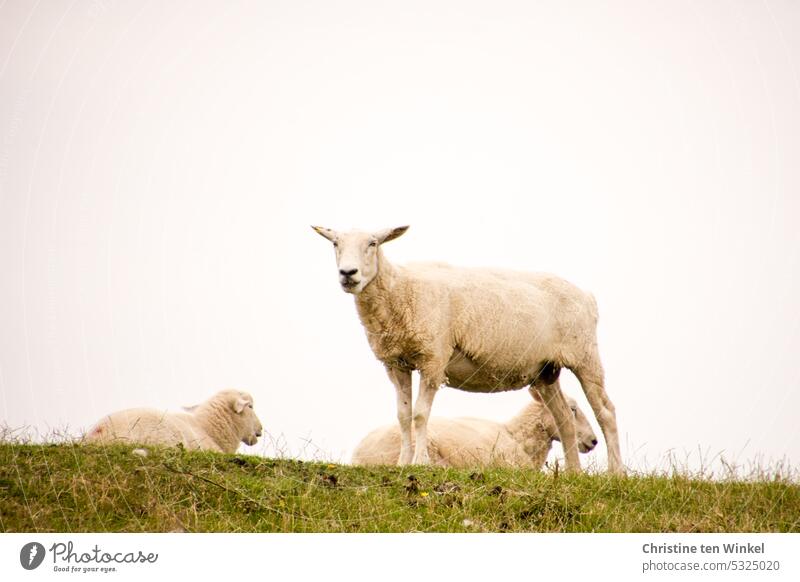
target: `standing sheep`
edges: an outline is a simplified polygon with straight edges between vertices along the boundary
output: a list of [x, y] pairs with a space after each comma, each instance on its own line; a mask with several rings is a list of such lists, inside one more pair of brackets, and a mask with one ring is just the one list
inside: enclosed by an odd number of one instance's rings
[[235, 453], [240, 442], [254, 446], [262, 433], [262, 426], [253, 409], [253, 399], [250, 394], [236, 390], [225, 390], [219, 392], [203, 403], [187, 408], [181, 413], [171, 413], [148, 408], [129, 409], [113, 413], [100, 420], [85, 437], [84, 442], [104, 444], [117, 442], [172, 446], [181, 444], [188, 450], [207, 450], [228, 453]]
[[[429, 422], [428, 454], [434, 465], [462, 468], [477, 466], [504, 466], [540, 469], [544, 463], [554, 441], [560, 440], [554, 419], [536, 393], [532, 391], [534, 398], [521, 412], [508, 422], [500, 423], [478, 418], [461, 418], [449, 419], [432, 417]], [[395, 424], [375, 429], [360, 442], [353, 455], [353, 465], [396, 465], [400, 455], [400, 429]], [[595, 447], [597, 440], [587, 419], [572, 398], [566, 397], [574, 418], [580, 452], [587, 453]]]
[[[609, 472], [623, 473], [614, 408], [603, 387], [603, 372], [596, 341], [597, 308], [593, 296], [554, 275], [489, 269], [459, 268], [440, 263], [413, 264], [406, 267], [393, 265], [384, 256], [380, 245], [401, 236], [409, 227], [405, 226], [372, 233], [357, 231], [342, 233], [320, 227], [311, 228], [334, 244], [341, 289], [354, 295], [356, 307], [374, 355], [383, 363], [397, 393], [397, 405], [401, 436], [400, 464], [429, 464], [427, 424], [435, 393], [442, 384], [467, 391], [492, 392], [532, 387], [540, 394], [555, 421], [562, 439], [568, 470], [580, 471], [574, 424], [557, 379], [562, 366], [571, 370], [578, 378], [601, 427], [607, 444]], [[420, 371], [420, 389], [413, 411], [416, 447], [412, 443], [411, 371]]]

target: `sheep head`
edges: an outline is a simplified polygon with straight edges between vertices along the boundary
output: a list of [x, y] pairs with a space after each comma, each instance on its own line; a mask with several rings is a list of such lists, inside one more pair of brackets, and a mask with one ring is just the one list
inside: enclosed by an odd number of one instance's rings
[[236, 391], [231, 391], [229, 403], [234, 415], [236, 425], [239, 429], [239, 434], [243, 443], [250, 446], [255, 445], [262, 434], [263, 427], [260, 421], [254, 412], [252, 396], [246, 392]]
[[[594, 449], [598, 441], [589, 421], [581, 409], [579, 408], [575, 399], [565, 395], [568, 404], [574, 420], [576, 433], [576, 438], [579, 452], [583, 453], [587, 453]], [[543, 419], [545, 423], [546, 429], [554, 440], [560, 441], [561, 440], [554, 420], [537, 391], [531, 389], [529, 391], [533, 398], [543, 406]]]
[[358, 294], [378, 275], [379, 265], [379, 245], [399, 237], [408, 230], [408, 226], [404, 226], [386, 229], [375, 232], [351, 231], [344, 233], [323, 227], [311, 226], [316, 232], [332, 242], [334, 247], [339, 276], [339, 282], [345, 293]]
[[587, 453], [595, 447], [598, 441], [594, 432], [586, 416], [578, 406], [576, 401], [572, 397], [567, 397], [567, 400], [574, 417], [578, 447], [580, 453]]

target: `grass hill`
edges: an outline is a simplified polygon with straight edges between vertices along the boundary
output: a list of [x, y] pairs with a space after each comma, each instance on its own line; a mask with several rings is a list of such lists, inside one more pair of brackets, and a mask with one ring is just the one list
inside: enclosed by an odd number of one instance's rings
[[800, 531], [800, 485], [782, 478], [741, 481], [708, 481], [679, 476], [613, 476], [505, 469], [462, 470], [414, 467], [368, 468], [148, 447], [146, 456], [137, 455], [130, 446], [95, 447], [66, 444], [30, 444], [0, 443], [0, 532], [413, 532], [727, 532]]

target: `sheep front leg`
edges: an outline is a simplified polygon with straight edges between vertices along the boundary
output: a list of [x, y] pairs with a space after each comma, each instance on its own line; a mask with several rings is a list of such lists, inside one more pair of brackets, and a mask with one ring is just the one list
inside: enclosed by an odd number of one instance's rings
[[412, 381], [411, 372], [395, 368], [387, 367], [386, 369], [389, 376], [396, 389], [397, 405], [397, 416], [400, 427], [401, 439], [401, 444], [400, 455], [398, 461], [398, 465], [406, 465], [411, 462], [413, 454], [413, 448], [411, 436], [412, 402]]
[[578, 453], [576, 433], [574, 419], [569, 406], [560, 388], [560, 384], [557, 380], [551, 384], [536, 384], [532, 387], [538, 392], [555, 421], [565, 455], [566, 470], [570, 472], [580, 472], [581, 468]]
[[423, 374], [420, 381], [420, 387], [418, 396], [414, 408], [414, 414], [413, 418], [415, 433], [415, 450], [413, 460], [413, 464], [418, 465], [426, 465], [430, 464], [430, 459], [428, 451], [428, 447], [427, 426], [433, 401], [440, 384]]

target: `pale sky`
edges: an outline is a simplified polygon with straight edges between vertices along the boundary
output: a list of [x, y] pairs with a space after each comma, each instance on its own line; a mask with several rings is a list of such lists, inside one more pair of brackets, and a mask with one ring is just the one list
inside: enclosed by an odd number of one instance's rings
[[[427, 260], [553, 272], [594, 293], [600, 309], [599, 342], [609, 394], [616, 406], [624, 461], [635, 470], [655, 467], [671, 452], [694, 469], [720, 458], [742, 463], [787, 461], [800, 467], [800, 227], [800, 3], [788, 1], [736, 2], [298, 2], [11, 2], [0, 4], [0, 416], [11, 427], [81, 432], [107, 412], [140, 405], [174, 410], [230, 386], [250, 391], [270, 437], [249, 452], [346, 461], [358, 440], [374, 427], [395, 421], [395, 391], [368, 346], [351, 297], [339, 289], [331, 245], [309, 230], [310, 223], [341, 229], [412, 225], [407, 234], [384, 247], [391, 261]], [[443, 388], [434, 402], [433, 415], [508, 419], [528, 401], [527, 391], [480, 396]], [[561, 386], [591, 413], [575, 378], [564, 372]], [[581, 461], [605, 465], [603, 445]]]

